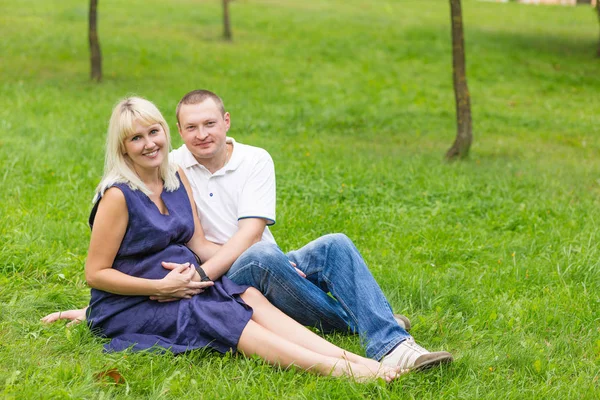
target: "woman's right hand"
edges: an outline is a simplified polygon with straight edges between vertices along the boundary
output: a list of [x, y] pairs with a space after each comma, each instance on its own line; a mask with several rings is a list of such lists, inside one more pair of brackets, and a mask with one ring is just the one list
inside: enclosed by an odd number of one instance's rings
[[172, 270], [164, 278], [159, 281], [158, 289], [159, 293], [150, 297], [151, 300], [156, 300], [160, 302], [165, 302], [191, 298], [193, 296], [203, 292], [207, 288], [214, 285], [213, 281], [205, 282], [198, 282], [196, 278], [197, 272], [193, 266], [188, 263], [183, 264], [163, 262], [162, 267]]

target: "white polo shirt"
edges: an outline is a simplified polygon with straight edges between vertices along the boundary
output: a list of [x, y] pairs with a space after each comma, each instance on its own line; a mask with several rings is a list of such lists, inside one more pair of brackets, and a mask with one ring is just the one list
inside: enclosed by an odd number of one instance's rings
[[[206, 237], [210, 241], [220, 244], [227, 242], [238, 230], [238, 220], [246, 218], [262, 218], [267, 220], [267, 225], [273, 225], [275, 221], [276, 197], [276, 188], [274, 164], [268, 152], [263, 149], [238, 143], [232, 138], [228, 137], [226, 141], [234, 146], [230, 159], [224, 167], [212, 174], [203, 166], [199, 163], [185, 145], [171, 152], [170, 159], [181, 167], [190, 182], [201, 223]], [[261, 239], [274, 243], [275, 239], [266, 226]]]

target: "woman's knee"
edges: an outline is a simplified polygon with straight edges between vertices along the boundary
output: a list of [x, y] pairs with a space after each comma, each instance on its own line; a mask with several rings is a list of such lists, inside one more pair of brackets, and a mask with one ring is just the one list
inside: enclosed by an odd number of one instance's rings
[[248, 304], [252, 306], [252, 303], [256, 304], [256, 302], [259, 302], [264, 300], [265, 298], [259, 290], [253, 287], [250, 287], [246, 289], [246, 290], [241, 296], [244, 301]]

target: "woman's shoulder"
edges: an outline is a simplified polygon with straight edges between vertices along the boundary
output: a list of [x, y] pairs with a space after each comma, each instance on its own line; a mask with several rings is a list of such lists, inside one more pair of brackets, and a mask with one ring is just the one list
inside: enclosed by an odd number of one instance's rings
[[109, 214], [118, 213], [118, 214], [127, 213], [127, 203], [124, 192], [120, 186], [115, 186], [108, 187], [101, 196], [97, 200], [90, 214], [89, 220], [88, 221], [91, 228], [93, 226], [96, 215], [101, 207], [103, 211], [108, 211]]
[[104, 194], [102, 197], [103, 201], [111, 203], [116, 205], [120, 204], [125, 205], [126, 201], [124, 190], [126, 190], [123, 186], [127, 187], [127, 185], [115, 184], [105, 190]]

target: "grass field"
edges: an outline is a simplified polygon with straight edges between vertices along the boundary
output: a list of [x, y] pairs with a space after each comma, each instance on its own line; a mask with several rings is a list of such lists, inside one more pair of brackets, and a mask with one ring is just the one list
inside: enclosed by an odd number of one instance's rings
[[[220, 1], [170, 0], [99, 1], [99, 28], [106, 80], [99, 85], [88, 81], [87, 1], [30, 0], [0, 4], [0, 398], [6, 398], [318, 398], [488, 398], [598, 398], [600, 394], [600, 163], [600, 60], [594, 57], [598, 38], [598, 22], [590, 7], [548, 7], [463, 1], [469, 84], [472, 98], [475, 140], [469, 160], [447, 165], [442, 156], [455, 137], [448, 2], [444, 0], [371, 2], [354, 0], [241, 0], [231, 3], [234, 43], [222, 42]], [[94, 188], [102, 174], [104, 134], [113, 103], [127, 94], [139, 94], [157, 103], [175, 131], [174, 108], [181, 95], [198, 87], [219, 92], [232, 115], [232, 137], [267, 149], [276, 161], [279, 217], [273, 231], [282, 249], [291, 250], [324, 233], [344, 232], [354, 240], [396, 311], [412, 317], [414, 337], [427, 348], [451, 350], [457, 361], [449, 367], [404, 376], [389, 386], [379, 382], [364, 384], [272, 368], [255, 359], [195, 352], [184, 356], [102, 353], [102, 343], [83, 326], [43, 325], [38, 320], [48, 312], [86, 305], [90, 295], [82, 274], [90, 232], [86, 224]], [[328, 335], [338, 345], [362, 353], [357, 336]], [[119, 385], [101, 373], [115, 369], [124, 378]]]

